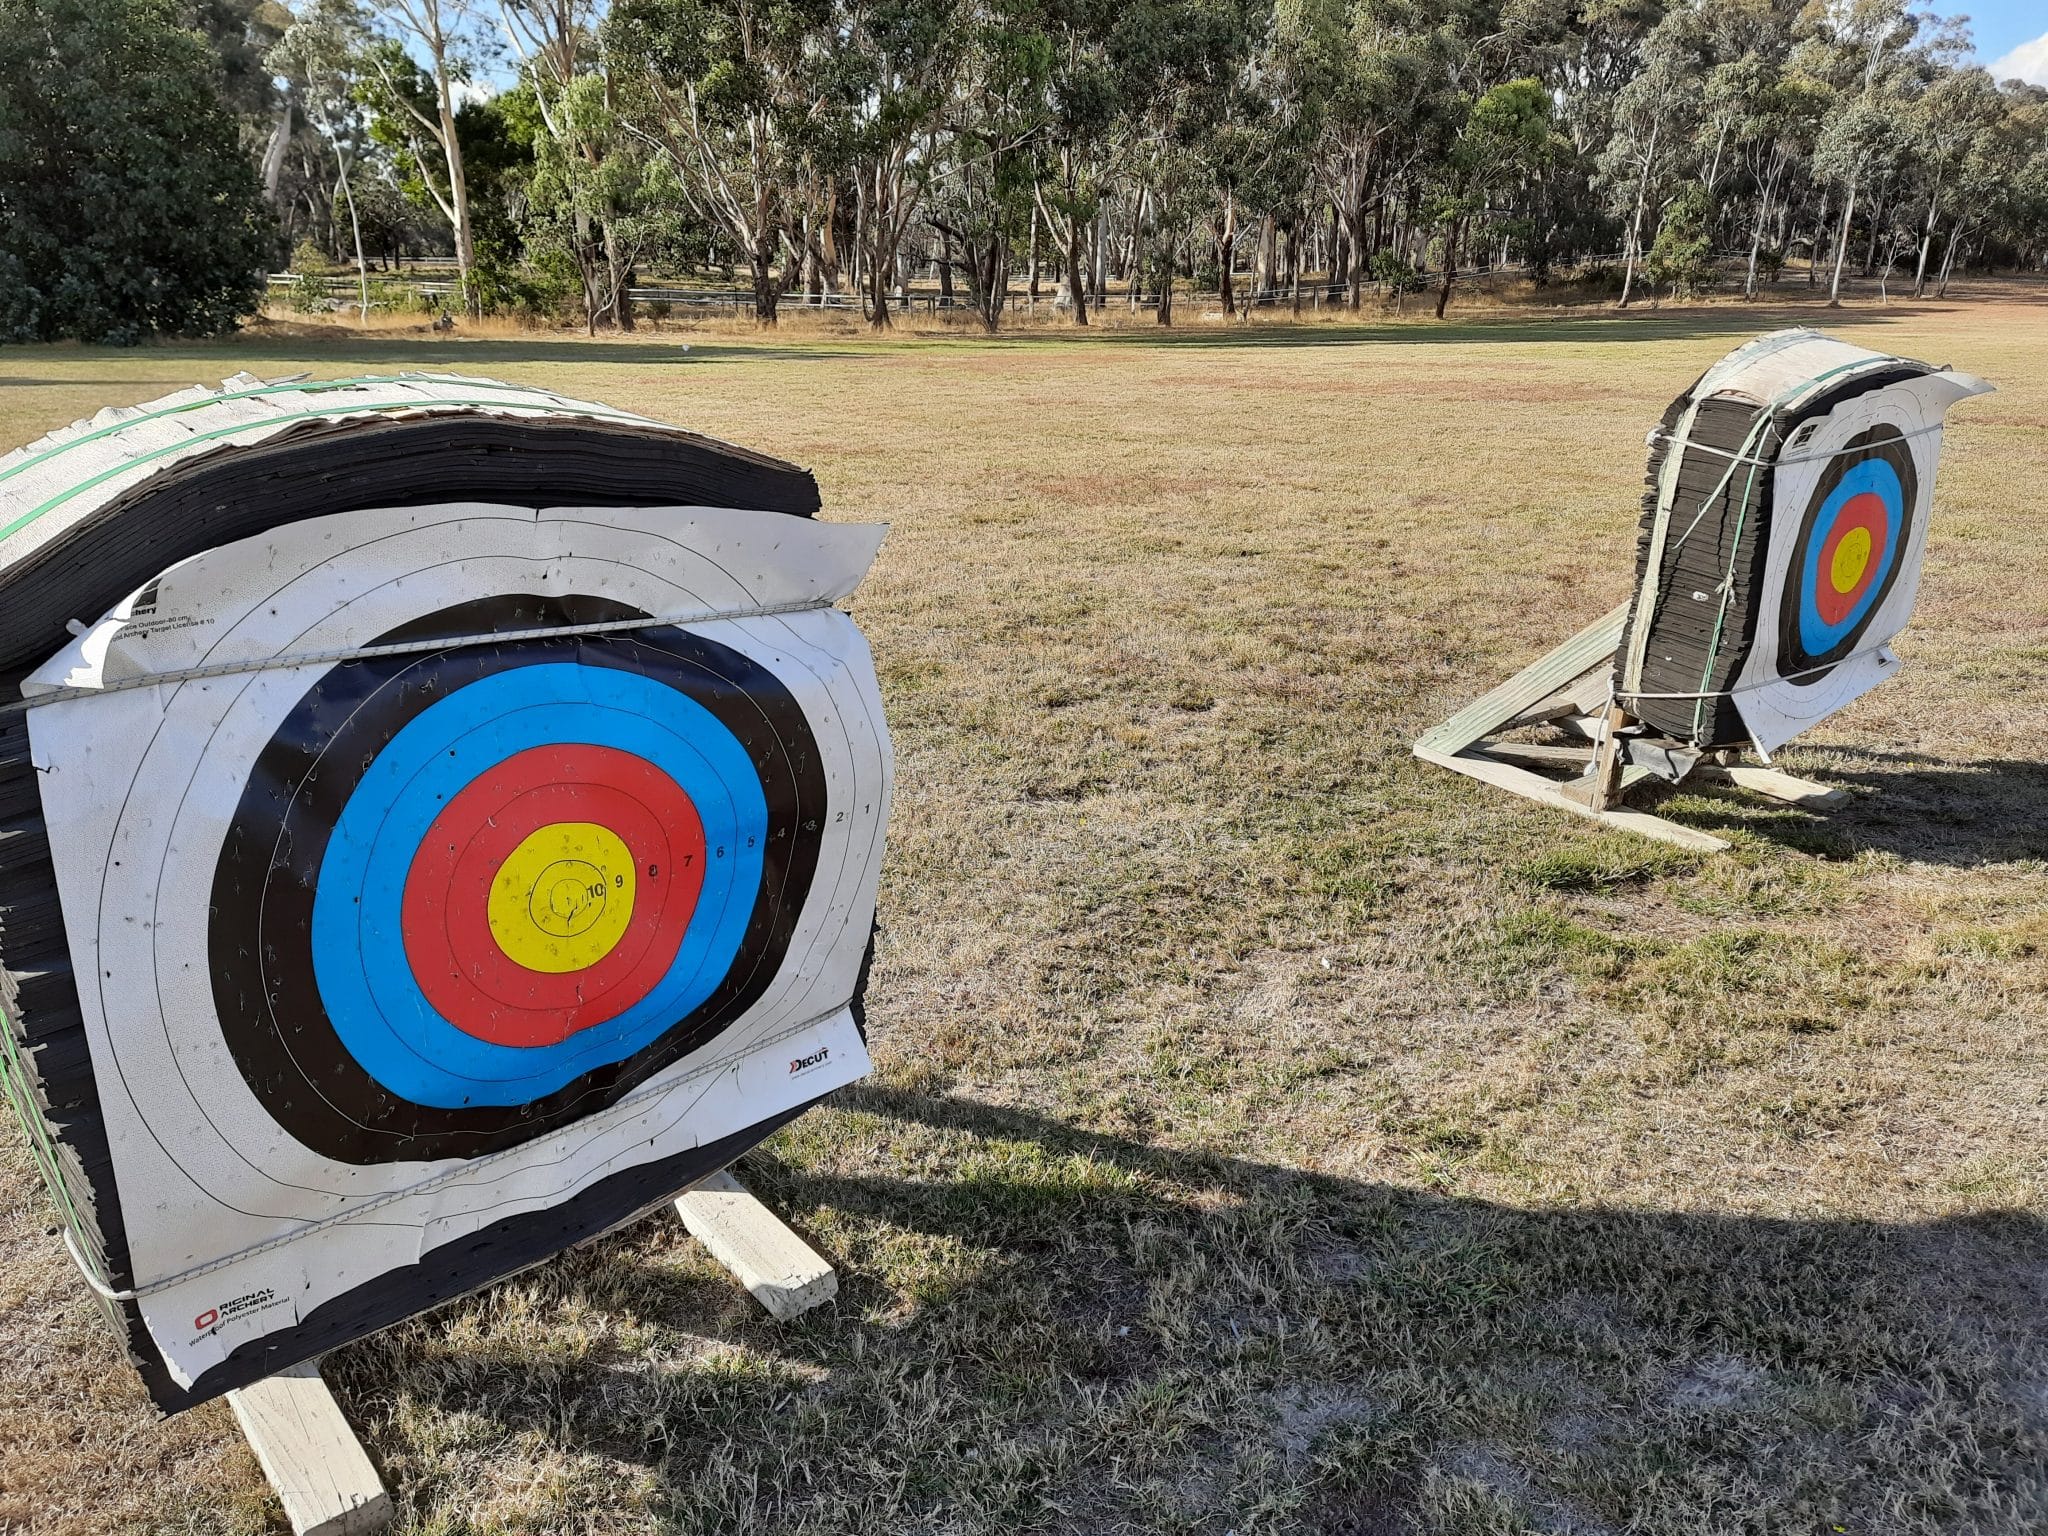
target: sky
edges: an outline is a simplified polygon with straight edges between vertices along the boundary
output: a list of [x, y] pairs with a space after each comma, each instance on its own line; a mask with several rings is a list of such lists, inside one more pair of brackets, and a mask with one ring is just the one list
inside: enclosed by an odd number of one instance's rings
[[1945, 16], [1968, 16], [1977, 45], [1977, 57], [1999, 79], [2018, 77], [2048, 87], [2048, 0], [1928, 0], [1928, 8]]

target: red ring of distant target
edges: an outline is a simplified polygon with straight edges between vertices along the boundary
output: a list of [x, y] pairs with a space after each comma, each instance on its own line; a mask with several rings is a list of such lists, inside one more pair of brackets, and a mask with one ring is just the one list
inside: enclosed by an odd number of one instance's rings
[[[676, 958], [702, 886], [705, 848], [701, 820], [688, 794], [666, 773], [634, 754], [603, 746], [568, 743], [530, 748], [499, 762], [466, 785], [437, 816], [408, 870], [400, 913], [408, 963], [428, 1003], [452, 1025], [475, 1038], [515, 1048], [548, 1046], [624, 1013], [661, 981]], [[489, 926], [488, 901], [492, 883], [507, 858], [531, 833], [569, 820], [606, 827], [626, 845], [635, 865], [636, 899], [626, 930], [601, 960], [579, 970], [551, 973], [528, 969], [505, 954]]]

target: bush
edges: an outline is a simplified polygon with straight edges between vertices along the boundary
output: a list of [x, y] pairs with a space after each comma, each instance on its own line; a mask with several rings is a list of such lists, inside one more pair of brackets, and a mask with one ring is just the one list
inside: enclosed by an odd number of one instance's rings
[[1683, 188], [1668, 207], [1642, 269], [1652, 284], [1666, 285], [1674, 298], [1687, 298], [1715, 284], [1720, 276], [1712, 257], [1713, 205], [1706, 188], [1693, 183]]
[[286, 302], [294, 312], [307, 315], [326, 313], [330, 307], [330, 295], [325, 279], [313, 272], [295, 270], [286, 292]]
[[253, 166], [238, 142], [238, 124], [217, 95], [215, 60], [198, 34], [183, 28], [172, 0], [0, 0], [0, 323], [0, 339], [137, 343], [156, 334], [210, 335], [229, 330], [260, 301], [272, 252], [273, 224]]
[[1417, 291], [1423, 285], [1415, 267], [1393, 250], [1380, 250], [1373, 255], [1368, 270], [1372, 281], [1385, 287], [1394, 295]]

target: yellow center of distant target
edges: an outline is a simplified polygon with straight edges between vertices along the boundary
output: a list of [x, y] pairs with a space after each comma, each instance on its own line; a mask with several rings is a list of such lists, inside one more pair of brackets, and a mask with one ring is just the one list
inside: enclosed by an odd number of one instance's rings
[[1872, 550], [1872, 536], [1866, 528], [1856, 527], [1847, 531], [1837, 543], [1831, 560], [1830, 579], [1835, 592], [1846, 593], [1854, 589], [1861, 580], [1869, 563]]
[[533, 971], [556, 974], [582, 970], [599, 962], [617, 945], [630, 923], [634, 904], [635, 872], [630, 851], [618, 836], [600, 825], [584, 822], [561, 822], [542, 827], [525, 838], [507, 857], [493, 881], [487, 905], [488, 922], [496, 943], [511, 961]]

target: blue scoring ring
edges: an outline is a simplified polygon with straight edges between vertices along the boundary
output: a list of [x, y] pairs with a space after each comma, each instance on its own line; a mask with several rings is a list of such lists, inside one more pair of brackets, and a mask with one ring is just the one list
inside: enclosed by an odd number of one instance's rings
[[[523, 1105], [645, 1048], [709, 997], [733, 966], [761, 889], [768, 811], [757, 770], [733, 732], [697, 702], [635, 672], [560, 663], [522, 667], [478, 679], [424, 710], [397, 733], [364, 773], [333, 828], [313, 902], [311, 949], [317, 989], [336, 1034], [361, 1067], [385, 1089], [416, 1104], [444, 1108]], [[401, 902], [410, 862], [442, 808], [472, 779], [522, 750], [567, 742], [606, 746], [640, 756], [671, 776], [695, 804], [703, 821], [706, 852], [703, 887], [675, 960], [649, 993], [621, 1014], [551, 1045], [527, 1048], [492, 1044], [454, 1027], [428, 1003], [410, 969], [400, 924]]]
[[[1868, 458], [1850, 467], [1823, 503], [1806, 537], [1799, 588], [1799, 633], [1802, 646], [1809, 655], [1819, 656], [1833, 649], [1861, 623], [1887, 589], [1887, 579], [1897, 558], [1904, 520], [1904, 493], [1896, 469], [1883, 458]], [[1818, 612], [1817, 599], [1821, 557], [1837, 517], [1850, 500], [1861, 494], [1876, 494], [1886, 510], [1886, 539], [1876, 570], [1870, 575], [1863, 594], [1840, 622], [1830, 627]]]

